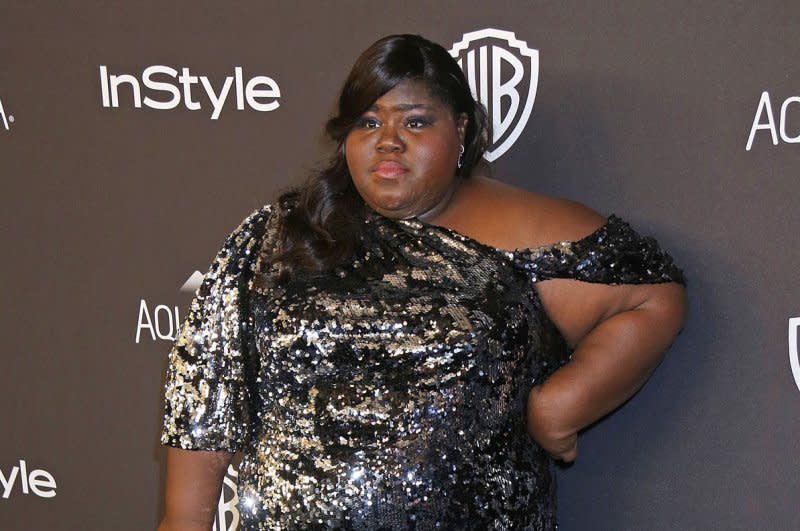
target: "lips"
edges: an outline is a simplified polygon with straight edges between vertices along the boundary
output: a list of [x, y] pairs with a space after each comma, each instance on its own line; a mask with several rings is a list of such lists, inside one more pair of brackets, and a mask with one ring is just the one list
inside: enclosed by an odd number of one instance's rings
[[381, 161], [372, 168], [373, 173], [382, 178], [396, 178], [408, 171], [406, 167], [399, 163], [394, 161]]

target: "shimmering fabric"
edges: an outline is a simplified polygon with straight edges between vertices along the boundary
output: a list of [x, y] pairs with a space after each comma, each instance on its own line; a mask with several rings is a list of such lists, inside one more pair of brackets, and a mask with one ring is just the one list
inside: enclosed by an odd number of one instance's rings
[[567, 345], [543, 310], [533, 283], [555, 277], [607, 283], [649, 283], [682, 280], [681, 273], [653, 240], [642, 238], [613, 215], [601, 229], [579, 241], [511, 252], [498, 250], [447, 229], [412, 220], [393, 220], [369, 213], [362, 242], [354, 261], [323, 277], [259, 291], [252, 282], [259, 248], [274, 246], [276, 217], [268, 206], [250, 216], [227, 240], [200, 288], [170, 356], [162, 443], [187, 449], [243, 451], [239, 475], [240, 514], [244, 529], [357, 529], [361, 530], [450, 529], [543, 530], [555, 528], [555, 493], [549, 458], [525, 431], [525, 407], [529, 389], [569, 360]]

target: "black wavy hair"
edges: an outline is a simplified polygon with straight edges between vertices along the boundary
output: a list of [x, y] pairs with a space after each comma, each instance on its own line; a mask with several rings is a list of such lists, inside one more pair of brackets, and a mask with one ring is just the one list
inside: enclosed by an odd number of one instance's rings
[[290, 190], [279, 197], [277, 202], [280, 219], [277, 248], [268, 260], [278, 274], [273, 280], [280, 284], [299, 275], [312, 275], [331, 270], [351, 257], [363, 224], [365, 204], [352, 182], [344, 153], [344, 143], [352, 128], [375, 101], [401, 83], [410, 80], [423, 82], [435, 97], [450, 108], [456, 118], [463, 112], [468, 118], [465, 134], [463, 164], [456, 174], [466, 178], [480, 161], [489, 140], [489, 125], [485, 109], [472, 96], [468, 83], [460, 67], [443, 47], [420, 36], [403, 34], [384, 37], [367, 48], [356, 61], [342, 88], [338, 103], [338, 114], [327, 121], [326, 133], [337, 147], [325, 167], [311, 176], [303, 186]]

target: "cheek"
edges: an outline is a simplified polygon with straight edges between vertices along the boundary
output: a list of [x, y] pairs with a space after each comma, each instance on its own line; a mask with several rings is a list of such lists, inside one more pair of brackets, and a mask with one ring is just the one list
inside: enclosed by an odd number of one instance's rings
[[356, 176], [363, 171], [368, 162], [366, 159], [366, 154], [367, 146], [365, 146], [365, 142], [355, 139], [352, 133], [345, 141], [345, 158], [351, 175]]
[[453, 173], [455, 165], [457, 146], [447, 139], [439, 139], [439, 140], [427, 142], [420, 147], [419, 154], [419, 161], [429, 170], [438, 174], [445, 173]]

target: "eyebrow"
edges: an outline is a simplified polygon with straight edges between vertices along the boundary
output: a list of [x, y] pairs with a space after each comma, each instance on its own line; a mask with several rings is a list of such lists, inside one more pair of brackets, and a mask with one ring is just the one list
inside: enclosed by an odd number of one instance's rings
[[[406, 104], [399, 104], [391, 107], [390, 110], [393, 111], [405, 112], [413, 110], [422, 109], [427, 110], [432, 108], [428, 105], [420, 103], [408, 103]], [[380, 110], [382, 108], [378, 105], [374, 104], [367, 110], [373, 112]]]

